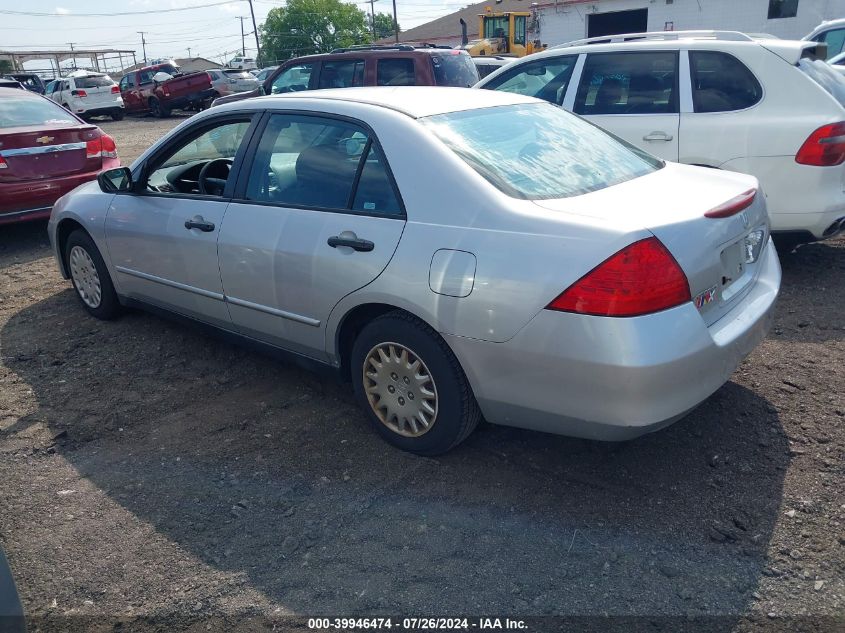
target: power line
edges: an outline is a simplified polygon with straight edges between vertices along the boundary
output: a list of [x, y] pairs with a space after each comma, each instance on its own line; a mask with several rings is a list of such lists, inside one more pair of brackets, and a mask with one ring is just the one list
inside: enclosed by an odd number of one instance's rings
[[65, 14], [41, 12], [16, 11], [12, 10], [0, 9], [0, 14], [41, 17], [105, 17], [152, 14], [186, 11], [195, 9], [219, 6], [236, 2], [243, 2], [248, 0], [224, 0], [224, 1], [206, 4], [175, 8], [139, 11], [127, 12], [101, 13], [69, 13]]

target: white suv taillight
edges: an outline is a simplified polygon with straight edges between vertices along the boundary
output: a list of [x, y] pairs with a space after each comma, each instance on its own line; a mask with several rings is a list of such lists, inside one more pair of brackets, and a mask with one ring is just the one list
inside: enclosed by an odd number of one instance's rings
[[845, 162], [845, 122], [840, 122], [823, 126], [814, 131], [798, 151], [795, 160], [800, 164], [814, 166], [836, 166]]

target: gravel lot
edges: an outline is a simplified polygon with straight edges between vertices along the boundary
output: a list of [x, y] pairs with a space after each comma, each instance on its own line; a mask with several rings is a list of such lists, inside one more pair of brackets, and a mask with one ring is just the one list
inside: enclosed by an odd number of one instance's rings
[[[696, 622], [705, 630], [844, 630], [845, 612], [845, 240], [811, 245], [782, 258], [785, 281], [773, 332], [727, 384], [686, 419], [658, 433], [631, 442], [610, 445], [486, 425], [453, 453], [436, 459], [413, 457], [386, 446], [369, 430], [355, 406], [349, 387], [205, 336], [196, 330], [136, 311], [108, 324], [87, 317], [55, 267], [42, 223], [2, 228], [0, 247], [0, 541], [8, 556], [33, 630], [213, 630], [294, 628], [287, 615], [500, 615], [631, 616], [630, 620], [582, 619], [567, 630], [692, 630], [679, 616], [713, 616]], [[127, 164], [178, 119], [102, 121]], [[531, 622], [537, 632], [561, 625], [547, 620]]]

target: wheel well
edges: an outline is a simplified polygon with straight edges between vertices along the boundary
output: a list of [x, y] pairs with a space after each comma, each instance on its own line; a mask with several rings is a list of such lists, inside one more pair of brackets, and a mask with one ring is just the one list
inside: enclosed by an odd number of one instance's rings
[[63, 219], [58, 226], [56, 235], [58, 251], [60, 255], [60, 259], [61, 269], [64, 277], [68, 278], [70, 272], [66, 270], [65, 257], [65, 249], [68, 238], [73, 231], [78, 229], [85, 231], [84, 227], [79, 223], [72, 219]]
[[354, 342], [360, 332], [369, 322], [386, 313], [403, 309], [389, 304], [372, 303], [357, 306], [346, 315], [341, 323], [337, 336], [337, 350], [341, 365], [341, 374], [345, 380], [350, 380], [350, 357]]

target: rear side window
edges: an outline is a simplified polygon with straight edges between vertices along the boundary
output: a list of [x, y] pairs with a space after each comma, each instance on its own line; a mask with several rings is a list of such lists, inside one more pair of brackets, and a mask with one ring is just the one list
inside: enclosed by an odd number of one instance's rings
[[439, 86], [470, 87], [479, 81], [479, 74], [470, 56], [457, 51], [451, 51], [444, 54], [431, 54], [431, 61], [434, 73], [435, 83]]
[[106, 87], [110, 86], [114, 83], [109, 77], [103, 76], [90, 76], [88, 77], [79, 77], [74, 80], [77, 88], [87, 89], [90, 88]]
[[421, 120], [440, 140], [493, 185], [509, 196], [525, 199], [565, 198], [603, 189], [652, 172], [664, 166], [661, 161], [613, 137], [599, 128], [555, 106], [543, 103], [502, 106], [433, 116]]
[[522, 64], [509, 72], [505, 72], [486, 84], [484, 88], [520, 94], [539, 98], [560, 105], [565, 95], [577, 59], [575, 55], [554, 58], [546, 58]]
[[817, 59], [814, 60], [805, 58], [798, 61], [798, 68], [806, 75], [838, 101], [841, 106], [845, 107], [845, 77], [835, 70], [827, 62]]
[[587, 58], [575, 102], [575, 112], [582, 115], [659, 114], [678, 112], [677, 85], [678, 56], [676, 52], [591, 53]]
[[66, 110], [47, 98], [22, 98], [15, 96], [5, 96], [0, 101], [0, 128], [35, 126], [41, 126], [46, 124], [60, 126], [71, 126], [78, 125], [78, 121], [69, 115]]
[[845, 47], [845, 29], [836, 29], [825, 32], [814, 39], [819, 42], [823, 42], [827, 44], [828, 48], [827, 54], [828, 58], [838, 55]]
[[308, 90], [314, 66], [310, 63], [296, 65], [286, 69], [280, 73], [272, 83], [271, 92], [273, 94], [302, 91]]
[[730, 54], [712, 51], [690, 51], [694, 110], [699, 113], [727, 112], [746, 109], [758, 103], [762, 98], [762, 87], [750, 70], [741, 62]]
[[377, 63], [377, 86], [407, 86], [416, 84], [414, 65], [414, 60], [410, 58], [395, 58], [391, 59], [380, 59]]
[[332, 60], [323, 62], [318, 86], [320, 89], [331, 88], [346, 88], [350, 87], [363, 86], [364, 70], [364, 60], [345, 60]]

